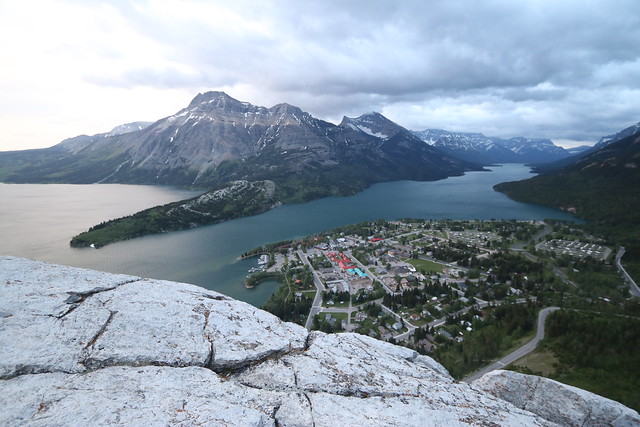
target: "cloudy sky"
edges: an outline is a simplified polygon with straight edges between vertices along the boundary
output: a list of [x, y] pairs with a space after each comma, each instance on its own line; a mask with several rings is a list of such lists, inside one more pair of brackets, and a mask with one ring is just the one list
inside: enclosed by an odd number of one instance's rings
[[67, 137], [104, 132], [119, 124], [140, 120], [154, 121], [180, 111], [199, 91], [222, 90], [237, 99], [268, 107], [283, 102], [296, 105], [315, 116], [336, 123], [343, 117], [378, 111], [409, 129], [439, 128], [457, 131], [476, 131], [491, 136], [546, 137], [566, 146], [592, 142], [640, 121], [640, 0], [441, 0], [317, 0], [154, 1], [0, 0], [0, 150], [48, 147]]

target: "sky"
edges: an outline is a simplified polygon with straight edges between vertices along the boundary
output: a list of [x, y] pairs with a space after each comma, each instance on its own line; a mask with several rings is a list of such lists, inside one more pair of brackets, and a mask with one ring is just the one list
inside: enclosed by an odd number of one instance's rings
[[546, 138], [566, 147], [595, 143], [603, 135], [613, 134], [640, 121], [640, 0], [401, 0], [239, 0], [229, 1], [167, 0], [94, 1], [74, 0], [0, 0], [0, 151], [49, 147], [73, 135], [105, 133], [117, 125], [134, 121], [155, 121], [181, 110], [200, 92], [220, 90], [239, 100], [268, 107], [286, 101], [319, 118], [338, 124], [343, 116], [355, 117], [375, 110], [410, 130], [434, 128], [465, 132], [481, 132], [488, 136]]

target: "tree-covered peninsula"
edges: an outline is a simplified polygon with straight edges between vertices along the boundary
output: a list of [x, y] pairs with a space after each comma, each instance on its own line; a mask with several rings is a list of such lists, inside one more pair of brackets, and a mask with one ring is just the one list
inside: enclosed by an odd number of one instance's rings
[[251, 182], [244, 180], [240, 180], [190, 199], [171, 203], [144, 210], [132, 215], [104, 222], [95, 226], [73, 238], [69, 244], [73, 247], [86, 247], [90, 246], [98, 248], [111, 243], [147, 235], [193, 228], [199, 226], [213, 224], [239, 217], [259, 214], [272, 208], [276, 203], [274, 196], [275, 184], [270, 181], [261, 181]]

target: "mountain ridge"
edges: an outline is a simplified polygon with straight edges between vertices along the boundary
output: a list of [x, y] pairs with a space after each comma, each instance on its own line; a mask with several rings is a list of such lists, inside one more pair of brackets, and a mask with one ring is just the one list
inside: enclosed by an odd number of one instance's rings
[[487, 137], [481, 133], [459, 132], [453, 132], [440, 129], [426, 129], [422, 131], [413, 131], [415, 135], [425, 142], [451, 155], [467, 161], [472, 159], [483, 164], [504, 163], [533, 163], [550, 162], [571, 156], [567, 150], [556, 145], [550, 139], [534, 139], [522, 137], [515, 137], [507, 139], [496, 137]]
[[[379, 139], [359, 129], [337, 125], [315, 118], [298, 107], [283, 103], [267, 108], [236, 100], [223, 92], [207, 92], [196, 95], [186, 108], [133, 132], [117, 134], [113, 132], [90, 137], [82, 137], [74, 142], [66, 140], [54, 147], [29, 153], [0, 153], [0, 179], [11, 182], [57, 182], [80, 183], [108, 182], [183, 185], [208, 187], [239, 179], [258, 180], [271, 180], [286, 190], [290, 174], [296, 174], [305, 182], [313, 181], [318, 176], [337, 175], [335, 187], [321, 195], [350, 194], [376, 182], [398, 179], [433, 180], [481, 169], [479, 165], [452, 158], [422, 143], [407, 130], [399, 126], [395, 137], [381, 144]], [[10, 161], [12, 156], [20, 162]]]

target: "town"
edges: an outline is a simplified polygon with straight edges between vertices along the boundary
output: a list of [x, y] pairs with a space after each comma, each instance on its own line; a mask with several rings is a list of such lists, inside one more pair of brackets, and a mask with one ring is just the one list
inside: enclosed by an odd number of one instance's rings
[[254, 250], [246, 255], [261, 255], [261, 268], [250, 277], [252, 287], [265, 278], [278, 278], [283, 283], [263, 308], [286, 320], [327, 332], [355, 332], [409, 347], [442, 361], [454, 353], [461, 353], [466, 341], [474, 342], [491, 332], [498, 335], [487, 347], [486, 354], [459, 367], [445, 366], [455, 375], [463, 375], [530, 335], [534, 328], [536, 311], [545, 306], [572, 307], [607, 304], [613, 306], [629, 296], [629, 290], [613, 264], [612, 251], [602, 240], [586, 233], [576, 224], [535, 221], [437, 221], [415, 220], [389, 221], [380, 220], [343, 227], [293, 242], [283, 242]]

